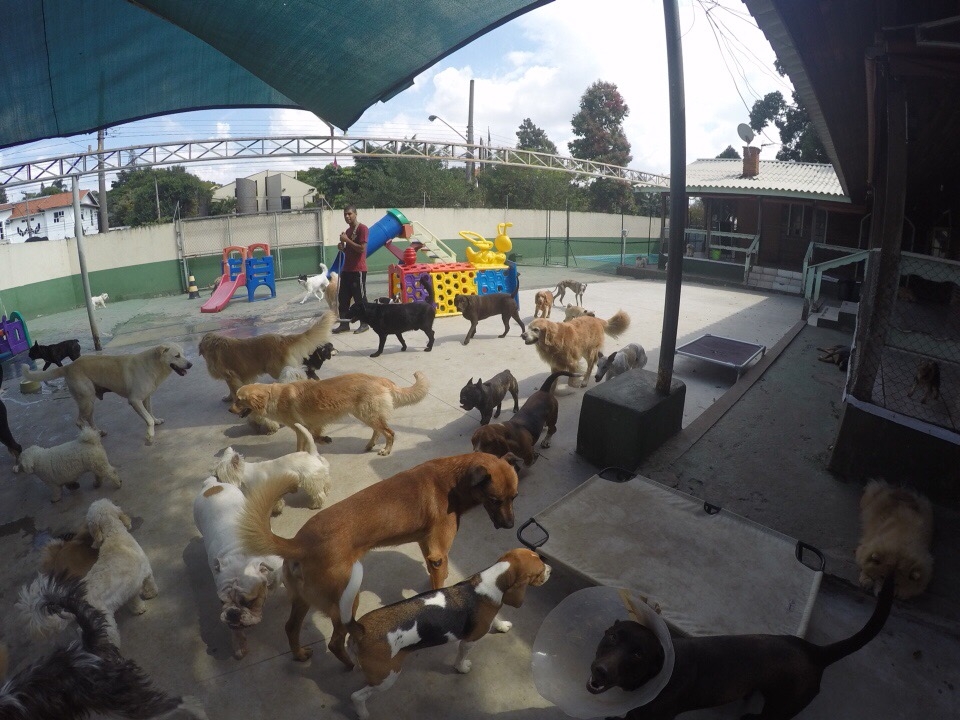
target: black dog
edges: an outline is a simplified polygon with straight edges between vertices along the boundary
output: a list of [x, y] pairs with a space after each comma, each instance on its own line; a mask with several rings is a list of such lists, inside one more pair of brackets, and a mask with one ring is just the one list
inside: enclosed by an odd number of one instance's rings
[[509, 331], [509, 322], [511, 318], [517, 322], [521, 328], [521, 332], [525, 332], [525, 326], [519, 315], [517, 304], [511, 295], [504, 293], [493, 293], [485, 295], [457, 295], [454, 300], [455, 309], [471, 322], [471, 326], [461, 344], [466, 345], [475, 335], [478, 321], [497, 315], [500, 315], [504, 324], [504, 332], [498, 338], [504, 338]]
[[332, 343], [328, 342], [316, 348], [307, 358], [304, 358], [303, 363], [306, 368], [306, 374], [308, 378], [316, 380], [319, 379], [316, 371], [320, 369], [325, 361], [330, 359], [336, 352]]
[[[730, 635], [674, 638], [675, 664], [669, 682], [653, 701], [628, 712], [627, 720], [673, 718], [680, 713], [727, 704], [758, 692], [765, 698], [762, 714], [748, 716], [787, 720], [794, 717], [816, 697], [825, 668], [862, 648], [881, 631], [893, 604], [894, 582], [891, 574], [884, 583], [873, 615], [862, 629], [849, 638], [826, 646], [819, 646], [791, 635]], [[664, 659], [663, 648], [652, 631], [634, 621], [617, 621], [606, 632], [599, 644], [587, 686], [589, 692], [599, 694], [613, 687], [634, 690], [659, 673]]]
[[540, 389], [531, 395], [512, 419], [503, 423], [483, 425], [475, 431], [471, 439], [474, 451], [488, 452], [502, 458], [506, 453], [512, 453], [523, 459], [524, 463], [527, 467], [531, 466], [538, 456], [534, 451], [534, 447], [546, 424], [547, 433], [540, 447], [547, 449], [550, 445], [550, 439], [556, 431], [556, 424], [558, 417], [558, 402], [553, 392], [555, 382], [559, 376], [574, 376], [571, 372], [559, 371], [553, 373], [545, 380]]
[[62, 361], [67, 357], [73, 362], [81, 356], [80, 343], [75, 338], [50, 345], [40, 345], [36, 342], [29, 348], [29, 357], [33, 360], [44, 360], [45, 363], [42, 370], [47, 370], [51, 364], [55, 364], [59, 367], [62, 367]]
[[19, 672], [0, 688], [0, 716], [6, 720], [79, 720], [93, 713], [130, 718], [154, 718], [181, 709], [184, 717], [207, 718], [203, 710], [179, 697], [172, 697], [155, 688], [141, 668], [131, 660], [125, 659], [107, 637], [105, 616], [84, 599], [85, 587], [82, 581], [61, 576], [54, 578], [41, 578], [35, 581], [43, 584], [40, 604], [31, 611], [38, 613], [65, 612], [75, 616], [82, 636], [65, 647], [59, 647], [47, 656]]
[[[0, 399], [0, 440], [17, 461], [22, 451], [22, 447], [13, 437], [9, 426], [7, 412], [5, 405]], [[3, 367], [0, 363], [0, 386], [2, 386], [4, 375]]]
[[382, 304], [364, 301], [351, 306], [348, 315], [350, 320], [368, 324], [379, 336], [379, 348], [369, 357], [377, 357], [381, 355], [388, 335], [396, 335], [404, 352], [408, 348], [401, 333], [420, 329], [427, 335], [428, 341], [425, 351], [428, 352], [432, 349], [434, 342], [433, 324], [436, 312], [434, 307], [428, 303]]
[[491, 418], [500, 416], [502, 402], [508, 390], [514, 399], [514, 413], [518, 412], [518, 382], [509, 370], [505, 370], [490, 379], [484, 384], [479, 377], [475, 384], [471, 379], [460, 391], [460, 403], [462, 408], [469, 411], [477, 407], [481, 413], [481, 425], [486, 425], [490, 422]]

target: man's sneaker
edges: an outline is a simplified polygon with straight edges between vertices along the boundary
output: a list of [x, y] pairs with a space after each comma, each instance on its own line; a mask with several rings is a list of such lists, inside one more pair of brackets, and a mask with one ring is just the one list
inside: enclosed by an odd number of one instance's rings
[[369, 330], [369, 325], [365, 323], [361, 323], [360, 327], [355, 330], [353, 334], [357, 334], [362, 333], [368, 330]]
[[349, 323], [342, 322], [332, 330], [332, 334], [337, 334], [349, 331]]

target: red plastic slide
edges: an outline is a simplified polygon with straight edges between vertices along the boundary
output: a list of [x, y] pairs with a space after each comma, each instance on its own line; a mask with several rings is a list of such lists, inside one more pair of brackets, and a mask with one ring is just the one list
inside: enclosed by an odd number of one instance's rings
[[234, 280], [230, 280], [229, 274], [223, 275], [216, 290], [207, 302], [202, 305], [200, 309], [202, 313], [211, 313], [220, 312], [229, 302], [238, 289], [245, 287], [246, 283], [246, 277], [245, 273], [240, 273]]

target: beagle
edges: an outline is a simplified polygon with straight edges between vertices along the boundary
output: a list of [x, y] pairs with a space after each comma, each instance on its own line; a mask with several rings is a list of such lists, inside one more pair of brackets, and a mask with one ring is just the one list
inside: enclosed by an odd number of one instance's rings
[[[551, 570], [535, 552], [520, 547], [506, 553], [492, 566], [450, 587], [432, 591], [371, 611], [358, 620], [350, 619], [348, 647], [365, 676], [368, 685], [351, 695], [359, 719], [366, 720], [369, 716], [365, 701], [374, 694], [388, 690], [398, 678], [405, 656], [417, 650], [459, 640], [459, 648], [454, 668], [461, 673], [470, 672], [471, 662], [465, 657], [471, 645], [490, 631], [506, 632], [512, 627], [511, 623], [497, 619], [497, 614], [502, 605], [521, 607], [528, 585], [540, 586], [548, 580]], [[350, 581], [340, 600], [341, 617], [351, 617], [362, 578], [362, 567], [358, 561], [353, 567]]]

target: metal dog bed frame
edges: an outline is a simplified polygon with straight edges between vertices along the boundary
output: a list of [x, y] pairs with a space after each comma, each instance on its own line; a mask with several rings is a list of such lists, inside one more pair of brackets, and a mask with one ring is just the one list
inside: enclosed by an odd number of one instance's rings
[[[654, 481], [614, 468], [607, 468], [523, 524], [516, 533], [520, 542], [595, 584], [626, 588], [660, 605], [663, 617], [675, 632], [687, 636], [761, 633], [805, 635], [823, 574], [824, 557], [816, 548]], [[530, 541], [523, 536], [535, 534], [535, 527], [541, 536]]]
[[737, 371], [737, 380], [749, 364], [765, 354], [766, 346], [709, 334], [705, 334], [694, 340], [675, 349], [676, 354], [681, 355], [732, 368]]

